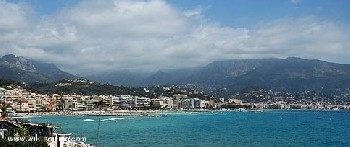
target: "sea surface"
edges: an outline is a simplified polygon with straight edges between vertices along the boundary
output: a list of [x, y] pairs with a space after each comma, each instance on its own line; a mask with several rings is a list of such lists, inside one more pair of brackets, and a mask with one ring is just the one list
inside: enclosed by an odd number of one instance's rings
[[[192, 113], [188, 112], [174, 113], [168, 113], [162, 117], [152, 117], [132, 116], [128, 117], [110, 116], [46, 116], [29, 118], [31, 121], [56, 123], [61, 125], [60, 131], [73, 133], [72, 136], [81, 137], [86, 137], [88, 143], [94, 144], [98, 143], [98, 146], [112, 147], [117, 146], [144, 146], [177, 147], [188, 146], [219, 147], [223, 146], [232, 147], [284, 147], [328, 147], [332, 146], [337, 147], [343, 147], [350, 146], [350, 111], [271, 111], [262, 112], [210, 112]], [[100, 118], [99, 138], [97, 142], [97, 133], [99, 121]]]

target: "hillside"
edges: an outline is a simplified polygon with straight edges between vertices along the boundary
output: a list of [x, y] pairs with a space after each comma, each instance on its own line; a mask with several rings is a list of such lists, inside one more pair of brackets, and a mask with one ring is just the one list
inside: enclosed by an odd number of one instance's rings
[[247, 87], [259, 87], [290, 91], [315, 90], [329, 89], [346, 88], [350, 88], [350, 65], [332, 63], [319, 60], [311, 60], [292, 57], [285, 59], [259, 59], [239, 60], [217, 61], [199, 70], [186, 79], [184, 83], [190, 83], [204, 86], [217, 87], [224, 87], [232, 89], [241, 89]]
[[[230, 90], [237, 90], [249, 87], [254, 87], [269, 88], [278, 90], [291, 91], [316, 90], [332, 90], [340, 88], [350, 88], [350, 65], [346, 64], [340, 64], [317, 60], [302, 59], [295, 57], [290, 57], [286, 59], [279, 59], [275, 58], [267, 59], [241, 59], [218, 61], [213, 62], [203, 67], [199, 68], [171, 70], [161, 70], [149, 76], [141, 78], [140, 76], [132, 78], [132, 73], [128, 74], [128, 79], [139, 79], [137, 80], [114, 80], [117, 79], [122, 79], [117, 74], [106, 77], [107, 76], [95, 76], [95, 80], [103, 82], [106, 81], [116, 81], [111, 84], [119, 84], [137, 86], [168, 85], [182, 85], [193, 84], [208, 89], [215, 89], [226, 88]], [[99, 77], [104, 80], [102, 81], [98, 78]]]
[[[94, 75], [87, 76], [87, 78], [103, 83], [117, 85], [131, 86], [138, 87], [142, 86], [165, 85], [195, 85], [205, 89], [219, 91], [222, 89], [227, 89], [230, 91], [234, 91], [249, 87], [257, 87], [264, 88], [287, 91], [322, 90], [330, 90], [350, 88], [350, 64], [340, 64], [317, 60], [304, 59], [295, 57], [283, 59], [272, 58], [270, 59], [242, 59], [215, 61], [201, 68], [193, 68], [166, 70], [160, 70], [153, 74], [139, 72], [139, 73], [128, 71], [102, 73]], [[30, 83], [44, 83], [55, 82], [64, 79], [72, 79], [76, 77], [59, 69], [55, 65], [27, 59], [13, 55], [6, 55], [0, 58], [0, 77], [3, 79], [10, 79], [16, 81]]]
[[68, 79], [75, 78], [75, 76], [66, 72], [64, 72], [58, 68], [58, 67], [53, 64], [48, 64], [43, 62], [27, 59], [23, 57], [16, 57], [15, 55], [9, 54], [11, 55], [6, 55], [0, 58], [0, 78], [5, 79], [9, 79], [21, 82], [32, 83], [36, 82], [40, 83], [44, 83], [57, 81], [63, 79]]

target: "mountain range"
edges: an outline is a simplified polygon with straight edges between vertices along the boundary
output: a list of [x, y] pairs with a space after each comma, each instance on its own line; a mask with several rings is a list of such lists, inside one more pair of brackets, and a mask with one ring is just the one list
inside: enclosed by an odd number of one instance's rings
[[[248, 87], [257, 87], [274, 89], [288, 91], [317, 90], [346, 88], [350, 88], [350, 64], [340, 64], [317, 60], [304, 59], [295, 57], [290, 57], [285, 59], [269, 58], [271, 59], [240, 59], [215, 61], [203, 67], [176, 69], [163, 69], [153, 73], [136, 72], [128, 71], [105, 72], [92, 75], [86, 75], [85, 78], [103, 83], [116, 85], [133, 86], [137, 87], [159, 85], [193, 85], [208, 89], [240, 89]], [[64, 79], [72, 79], [78, 77], [61, 70], [53, 64], [49, 64], [12, 55], [6, 55], [0, 58], [0, 78], [30, 83], [45, 83], [52, 82]]]
[[[285, 59], [279, 59], [275, 58], [267, 59], [239, 59], [231, 60], [215, 61], [203, 67], [172, 70], [160, 70], [155, 73], [145, 77], [137, 76], [130, 74], [124, 74], [124, 76], [119, 73], [115, 73], [116, 76], [111, 76], [114, 74], [110, 72], [108, 77], [103, 74], [89, 78], [99, 81], [115, 81], [111, 84], [134, 86], [171, 85], [186, 85], [190, 84], [209, 89], [218, 89], [222, 88], [235, 89], [240, 89], [248, 87], [257, 87], [291, 91], [314, 90], [346, 88], [350, 88], [350, 64], [340, 64], [317, 60], [304, 59], [295, 57], [290, 57]], [[136, 81], [132, 79], [138, 79]]]
[[27, 59], [23, 57], [19, 56], [18, 57], [12, 54], [7, 55], [3, 56], [0, 59], [0, 78], [5, 79], [9, 79], [21, 82], [32, 83], [45, 83], [54, 82], [63, 79], [70, 79], [75, 78], [77, 77], [73, 75], [68, 73], [61, 70], [55, 65], [42, 62], [34, 60]]
[[311, 60], [292, 57], [285, 59], [256, 59], [238, 60], [216, 61], [200, 69], [185, 79], [186, 83], [191, 83], [204, 86], [210, 86], [218, 88], [240, 89], [248, 87], [258, 87], [289, 91], [315, 90], [345, 88], [350, 88], [350, 65], [346, 64], [339, 64], [327, 62], [319, 60]]

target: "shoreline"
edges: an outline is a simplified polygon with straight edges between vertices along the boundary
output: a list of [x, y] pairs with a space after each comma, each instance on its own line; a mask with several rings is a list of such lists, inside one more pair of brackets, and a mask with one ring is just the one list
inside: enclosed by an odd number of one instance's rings
[[[214, 112], [241, 112], [237, 110], [210, 110], [204, 109], [202, 110], [124, 110], [104, 111], [69, 111], [49, 112], [45, 112], [25, 113], [17, 113], [14, 117], [35, 116], [160, 116], [169, 113], [189, 113]], [[263, 109], [263, 111], [259, 110], [247, 110], [244, 112], [257, 112], [276, 111], [312, 111], [327, 112], [348, 111], [346, 110], [321, 110], [301, 109]]]
[[[211, 110], [115, 110], [113, 111], [70, 111], [62, 112], [64, 111], [58, 112], [45, 112], [25, 113], [16, 113], [16, 116], [154, 116], [169, 113], [180, 113], [189, 112], [187, 113], [194, 112], [211, 112]], [[222, 111], [220, 110], [212, 110], [215, 111]], [[233, 110], [226, 110], [229, 111], [235, 111]]]

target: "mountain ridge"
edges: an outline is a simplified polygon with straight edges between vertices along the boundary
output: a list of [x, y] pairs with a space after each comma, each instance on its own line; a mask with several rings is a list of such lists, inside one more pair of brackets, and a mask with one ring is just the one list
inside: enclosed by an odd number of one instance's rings
[[68, 73], [61, 70], [55, 65], [42, 62], [25, 58], [21, 56], [16, 56], [12, 54], [7, 54], [9, 55], [5, 55], [0, 58], [0, 77], [4, 79], [9, 79], [21, 82], [33, 83], [37, 82], [40, 83], [44, 83], [57, 81], [63, 79], [68, 79], [75, 78], [77, 77], [73, 75]]
[[[258, 87], [265, 88], [288, 91], [317, 90], [324, 89], [329, 89], [350, 88], [350, 64], [341, 64], [324, 61], [316, 59], [305, 59], [297, 57], [290, 57], [283, 59], [276, 58], [260, 59], [238, 59], [214, 61], [205, 66], [201, 67], [178, 69], [161, 69], [154, 73], [147, 73], [127, 71], [109, 72], [103, 72], [99, 74], [85, 76], [88, 79], [107, 84], [128, 86], [137, 87], [146, 87], [156, 85], [194, 85], [208, 89], [222, 89], [237, 90], [249, 87]], [[61, 70], [53, 64], [48, 64], [43, 62], [27, 59], [23, 57], [10, 54], [0, 58], [0, 78], [9, 79], [21, 82], [34, 83], [48, 83], [58, 81], [64, 79], [72, 79], [77, 77]]]
[[[238, 59], [214, 61], [203, 67], [194, 69], [167, 70], [161, 70], [143, 79], [136, 86], [169, 85], [184, 85], [191, 84], [210, 89], [218, 89], [222, 88], [235, 89], [242, 89], [246, 87], [259, 87], [290, 91], [296, 91], [320, 89], [326, 88], [327, 89], [350, 88], [350, 64], [341, 64], [324, 61], [316, 59], [305, 59], [297, 57], [289, 57], [284, 59], [277, 58], [257, 59]], [[187, 73], [180, 77], [173, 73]], [[123, 85], [128, 85], [128, 83], [123, 83]]]

